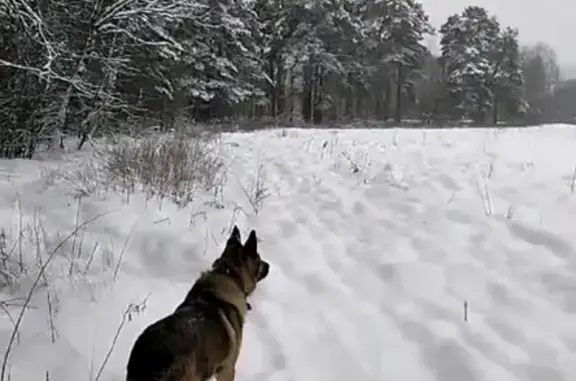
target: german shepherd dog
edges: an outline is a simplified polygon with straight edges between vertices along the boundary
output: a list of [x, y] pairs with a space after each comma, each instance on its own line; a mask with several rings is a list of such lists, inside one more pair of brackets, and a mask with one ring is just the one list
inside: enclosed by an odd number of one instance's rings
[[244, 321], [247, 312], [251, 307], [246, 298], [255, 290], [257, 284], [267, 276], [269, 271], [269, 264], [261, 258], [257, 250], [257, 240], [255, 230], [251, 231], [243, 246], [239, 230], [235, 225], [222, 255], [212, 263], [211, 269], [201, 274], [182, 302], [173, 313], [147, 327], [136, 340], [130, 354], [127, 366], [127, 381], [205, 381], [214, 375], [218, 381], [233, 381], [235, 376], [235, 366], [241, 346]]

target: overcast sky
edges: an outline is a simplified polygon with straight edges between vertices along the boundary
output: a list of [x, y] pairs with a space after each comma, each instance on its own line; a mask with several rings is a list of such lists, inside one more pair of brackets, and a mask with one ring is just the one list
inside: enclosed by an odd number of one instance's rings
[[448, 16], [454, 13], [460, 13], [466, 6], [475, 5], [486, 8], [491, 14], [496, 15], [502, 25], [515, 27], [519, 30], [521, 43], [532, 43], [540, 41], [545, 42], [556, 50], [560, 65], [576, 67], [576, 0], [546, 0], [542, 1], [532, 0], [478, 0], [474, 1], [468, 0], [421, 0], [427, 13], [430, 17], [432, 23], [437, 29], [444, 22]]

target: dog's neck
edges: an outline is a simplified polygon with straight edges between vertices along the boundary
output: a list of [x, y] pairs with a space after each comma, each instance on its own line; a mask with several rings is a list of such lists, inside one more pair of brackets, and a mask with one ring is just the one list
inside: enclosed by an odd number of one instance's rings
[[218, 267], [213, 269], [214, 272], [223, 274], [227, 276], [234, 281], [237, 287], [241, 290], [244, 295], [245, 302], [246, 304], [246, 308], [249, 312], [252, 308], [251, 304], [247, 301], [248, 293], [245, 285], [242, 278], [241, 274], [232, 266], [225, 266], [227, 267], [221, 266], [223, 267]]

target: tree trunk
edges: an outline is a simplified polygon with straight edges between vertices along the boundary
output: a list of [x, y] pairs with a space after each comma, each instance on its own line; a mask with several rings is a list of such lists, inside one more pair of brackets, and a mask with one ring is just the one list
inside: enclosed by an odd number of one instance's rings
[[382, 111], [383, 111], [383, 120], [386, 121], [388, 120], [390, 114], [391, 104], [392, 96], [391, 98], [392, 88], [391, 90], [392, 84], [389, 78], [386, 82], [385, 87], [385, 98]]
[[[345, 92], [344, 101], [344, 116], [349, 119], [353, 118], [352, 117], [353, 108], [354, 96], [354, 87], [350, 86]], [[350, 85], [351, 81], [351, 76], [352, 75], [348, 74], [348, 82]]]
[[291, 123], [293, 122], [294, 106], [294, 91], [293, 93], [294, 85], [294, 81], [295, 77], [291, 70], [289, 72], [289, 88], [287, 92], [288, 95], [287, 98], [289, 106], [289, 122]]
[[495, 98], [493, 102], [492, 117], [492, 123], [495, 127], [498, 123], [499, 115], [499, 106], [497, 98], [496, 100]]
[[403, 69], [402, 64], [398, 64], [397, 71], [396, 95], [395, 121], [396, 123], [400, 123], [402, 119], [402, 90], [404, 83], [403, 73]]
[[277, 88], [278, 84], [276, 74], [275, 61], [273, 56], [270, 56], [268, 60], [268, 75], [271, 81], [269, 85], [269, 107], [270, 107], [269, 111], [272, 118], [275, 118], [277, 114], [277, 101], [278, 103], [277, 94]]
[[382, 120], [383, 115], [382, 104], [382, 94], [379, 88], [378, 90], [373, 93], [374, 99], [374, 115], [375, 119], [380, 120]]
[[305, 123], [310, 123], [312, 119], [312, 113], [313, 91], [313, 68], [311, 63], [306, 63], [303, 69], [303, 87], [301, 101], [301, 107], [302, 117]]
[[286, 93], [286, 73], [281, 63], [277, 62], [276, 67], [276, 71], [277, 75], [276, 80], [276, 98], [277, 102], [276, 111], [276, 116], [282, 115], [285, 111]]
[[313, 115], [313, 124], [321, 124], [323, 120], [323, 92], [324, 74], [322, 68], [316, 65], [314, 72], [313, 80], [314, 84], [314, 88]]

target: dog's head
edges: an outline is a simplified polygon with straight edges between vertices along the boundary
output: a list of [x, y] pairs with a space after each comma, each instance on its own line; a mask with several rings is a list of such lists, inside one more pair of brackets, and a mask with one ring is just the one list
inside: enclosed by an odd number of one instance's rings
[[235, 225], [225, 247], [221, 256], [213, 264], [213, 269], [225, 270], [231, 276], [237, 279], [246, 295], [250, 294], [255, 290], [257, 283], [264, 279], [268, 275], [270, 266], [267, 262], [262, 259], [257, 249], [257, 240], [256, 233], [253, 229], [243, 245], [241, 239], [240, 232]]

